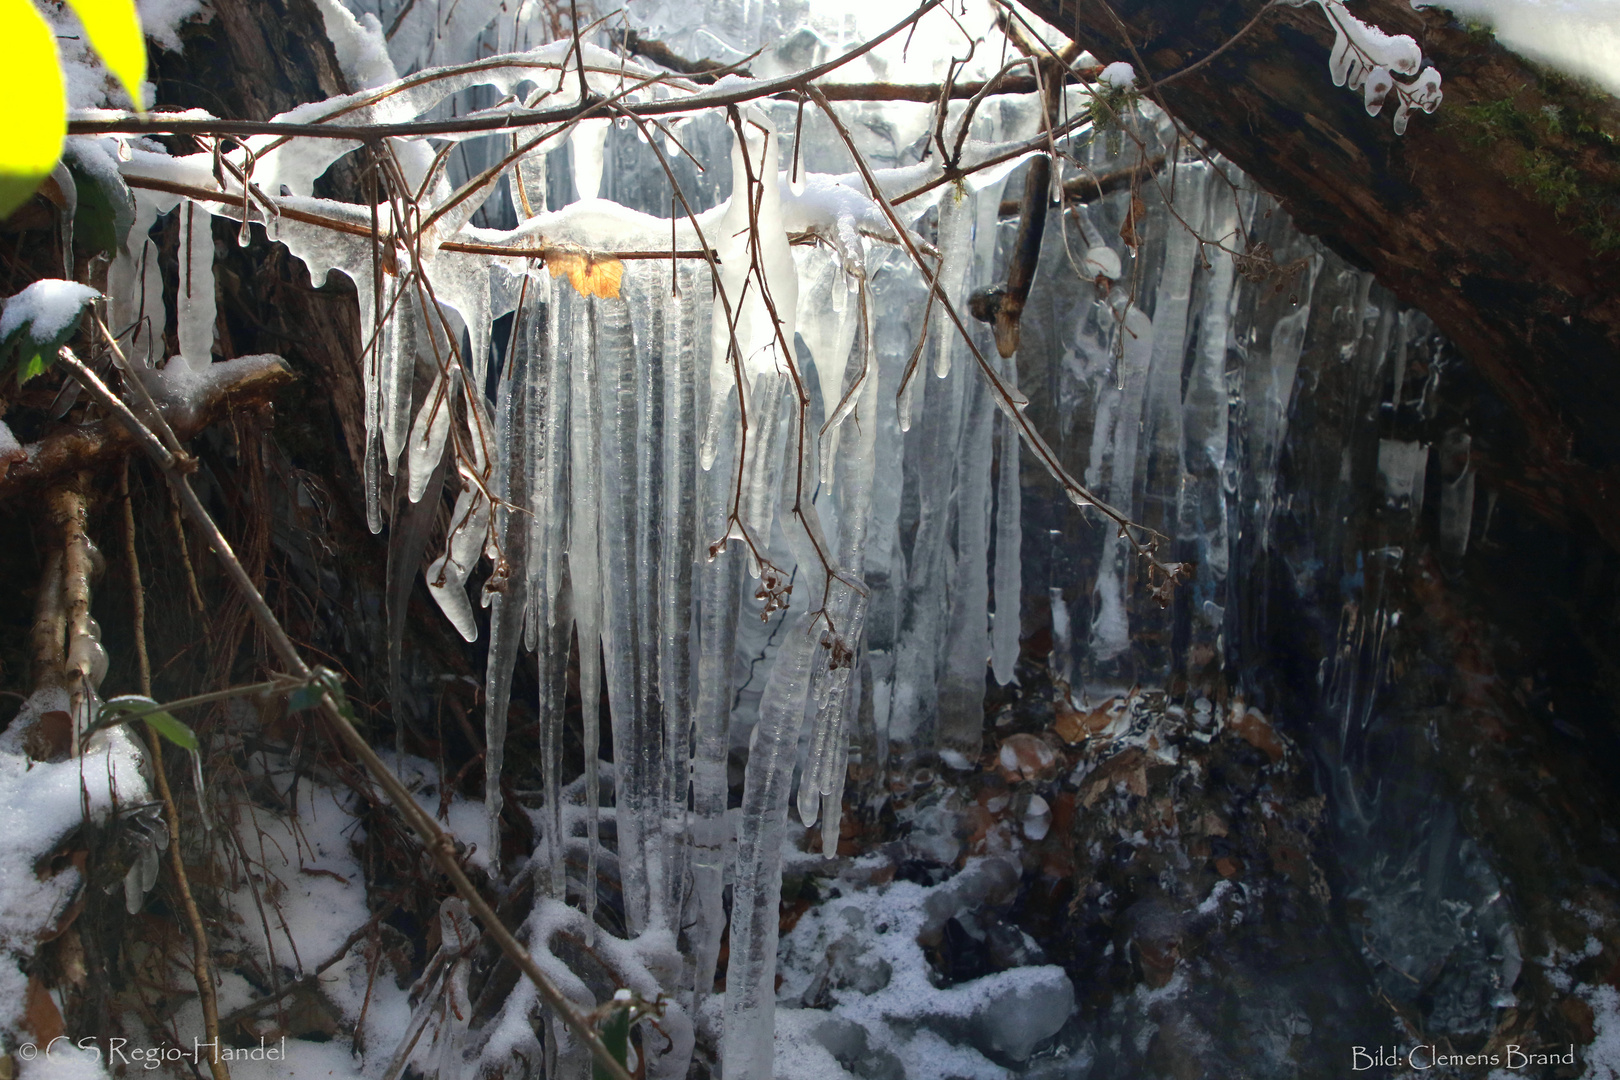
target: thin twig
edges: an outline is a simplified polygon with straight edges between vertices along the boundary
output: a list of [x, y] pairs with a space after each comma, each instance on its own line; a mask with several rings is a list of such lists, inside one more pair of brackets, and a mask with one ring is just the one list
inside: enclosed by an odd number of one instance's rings
[[[181, 852], [180, 818], [164, 765], [162, 736], [147, 722], [147, 741], [152, 760], [152, 768], [169, 831], [168, 858], [176, 889], [192, 933], [193, 973], [201, 1006], [206, 1044], [211, 1047], [209, 1066], [214, 1080], [230, 1080], [229, 1068], [220, 1054], [220, 1027], [215, 990], [209, 965], [210, 947], [205, 925], [192, 892]], [[130, 581], [134, 640], [140, 689], [144, 696], [150, 697], [152, 692], [150, 666], [145, 637], [145, 600], [136, 545], [136, 525], [129, 486], [129, 463], [126, 457], [120, 475], [118, 493], [123, 505], [125, 555]]]
[[302, 987], [314, 985], [323, 973], [344, 959], [355, 945], [370, 933], [380, 922], [391, 914], [403, 898], [403, 891], [392, 895], [357, 929], [312, 971], [300, 978], [284, 985], [280, 989], [247, 1004], [226, 1015], [220, 1022], [227, 1029], [241, 1020], [252, 1016], [262, 1009], [279, 1001]]
[[[595, 1057], [600, 1067], [615, 1080], [633, 1080], [627, 1069], [610, 1052], [590, 1022], [550, 980], [471, 883], [456, 856], [454, 841], [422, 808], [355, 727], [329, 691], [320, 697], [323, 714], [339, 738], [363, 763], [400, 814], [420, 836], [425, 847], [492, 940], [534, 984], [546, 1002]], [[315, 676], [234, 553], [233, 548], [189, 484], [188, 478], [175, 459], [116, 395], [65, 347], [58, 355], [87, 391], [131, 430], [160, 467], [192, 521], [210, 543], [226, 573], [243, 598], [275, 652], [290, 671], [307, 680]]]
[[[595, 116], [603, 110], [602, 100], [544, 110], [531, 110], [442, 121], [416, 121], [388, 124], [348, 125], [270, 121], [163, 119], [161, 113], [107, 120], [80, 120], [69, 123], [69, 134], [151, 134], [236, 135], [264, 134], [364, 141], [386, 138], [497, 131], [556, 123], [570, 123]], [[680, 114], [746, 103], [773, 96], [793, 94], [866, 53], [912, 25], [944, 0], [928, 0], [891, 28], [838, 57], [794, 75], [712, 92], [637, 104], [642, 116]]]

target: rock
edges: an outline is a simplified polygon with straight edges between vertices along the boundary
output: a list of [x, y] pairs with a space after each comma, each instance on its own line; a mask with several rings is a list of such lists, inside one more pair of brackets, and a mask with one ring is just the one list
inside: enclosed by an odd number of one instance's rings
[[999, 857], [992, 857], [971, 863], [945, 885], [933, 891], [922, 903], [926, 917], [917, 935], [918, 942], [926, 948], [939, 945], [946, 923], [960, 913], [1011, 902], [1016, 894], [1020, 877], [1019, 867], [1010, 860]]
[[975, 996], [978, 1006], [967, 1019], [965, 1034], [974, 1047], [989, 1055], [1021, 1062], [1028, 1059], [1038, 1045], [1058, 1032], [1074, 1010], [1075, 998], [1072, 984], [1061, 968], [1049, 966], [1017, 969], [1001, 973], [955, 988], [956, 993]]
[[833, 987], [853, 989], [862, 994], [874, 994], [888, 986], [892, 975], [892, 968], [888, 961], [866, 948], [854, 934], [846, 934], [835, 941], [827, 948], [828, 980]]
[[813, 1030], [812, 1034], [845, 1069], [864, 1080], [906, 1080], [904, 1067], [899, 1059], [887, 1050], [873, 1045], [866, 1029], [851, 1020], [836, 1016], [830, 1016]]
[[1048, 779], [1055, 774], [1057, 766], [1057, 751], [1048, 743], [1039, 737], [1025, 733], [1017, 733], [1002, 741], [998, 754], [998, 765], [1003, 776], [1010, 781]]

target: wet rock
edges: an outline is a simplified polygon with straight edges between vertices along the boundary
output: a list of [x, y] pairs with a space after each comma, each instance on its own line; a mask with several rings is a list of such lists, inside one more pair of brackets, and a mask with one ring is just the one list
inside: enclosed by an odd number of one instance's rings
[[1027, 1060], [1039, 1044], [1056, 1034], [1064, 1025], [1074, 1008], [1075, 1000], [1073, 985], [1061, 969], [1055, 967], [1020, 968], [965, 985], [959, 990], [979, 995], [980, 1006], [967, 1019], [966, 1030], [968, 1041], [983, 1053], [1017, 1062]]
[[866, 1029], [851, 1020], [836, 1016], [830, 1016], [813, 1030], [813, 1035], [843, 1067], [862, 1080], [906, 1080], [905, 1070], [900, 1060], [892, 1053], [880, 1047], [874, 1046]]
[[872, 953], [854, 933], [839, 938], [829, 946], [827, 956], [829, 984], [834, 987], [852, 989], [862, 994], [873, 994], [887, 987], [892, 977], [892, 967], [885, 959]]

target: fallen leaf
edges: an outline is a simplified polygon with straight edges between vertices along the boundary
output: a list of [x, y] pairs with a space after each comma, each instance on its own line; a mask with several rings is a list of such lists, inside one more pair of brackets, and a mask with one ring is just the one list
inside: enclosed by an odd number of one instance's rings
[[23, 1020], [23, 1027], [33, 1035], [36, 1044], [47, 1044], [65, 1034], [65, 1026], [61, 1014], [50, 992], [35, 974], [28, 980]]
[[1230, 724], [1231, 729], [1252, 746], [1264, 752], [1273, 763], [1280, 761], [1285, 753], [1284, 746], [1269, 722], [1258, 710], [1251, 707], [1233, 718]]

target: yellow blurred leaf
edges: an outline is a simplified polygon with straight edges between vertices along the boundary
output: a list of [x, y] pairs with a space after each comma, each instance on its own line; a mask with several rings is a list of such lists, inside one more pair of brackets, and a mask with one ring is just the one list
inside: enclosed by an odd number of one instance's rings
[[146, 77], [146, 47], [134, 0], [68, 0], [88, 35], [90, 42], [110, 72], [120, 81], [138, 111], [145, 110], [140, 90]]
[[0, 40], [5, 41], [5, 62], [0, 64], [0, 100], [7, 105], [8, 123], [4, 138], [0, 140], [0, 220], [27, 200], [54, 167], [60, 155], [66, 130], [66, 99], [54, 37], [47, 23], [29, 0], [0, 0]]
[[543, 257], [545, 263], [554, 279], [566, 275], [570, 283], [580, 295], [618, 299], [624, 267], [620, 260], [612, 256], [589, 252], [579, 248], [559, 246], [546, 251]]

